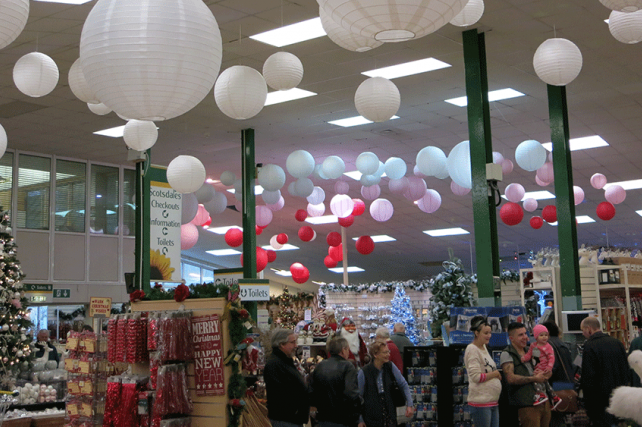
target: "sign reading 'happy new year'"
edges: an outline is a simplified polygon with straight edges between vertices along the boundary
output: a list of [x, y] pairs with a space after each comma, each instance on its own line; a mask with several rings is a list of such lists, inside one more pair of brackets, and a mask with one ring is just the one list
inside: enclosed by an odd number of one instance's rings
[[195, 386], [196, 396], [219, 396], [225, 394], [223, 357], [222, 350], [221, 325], [218, 313], [213, 315], [192, 317], [192, 324], [194, 351]]

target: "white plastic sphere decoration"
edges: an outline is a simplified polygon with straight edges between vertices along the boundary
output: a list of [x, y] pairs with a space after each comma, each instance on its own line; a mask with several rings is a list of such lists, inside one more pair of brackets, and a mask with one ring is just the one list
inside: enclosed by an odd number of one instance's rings
[[642, 9], [642, 0], [599, 0], [603, 5], [609, 9], [621, 12], [634, 12]]
[[323, 189], [321, 187], [315, 186], [312, 193], [307, 197], [307, 201], [311, 204], [313, 205], [317, 205], [323, 203], [325, 199], [325, 193]]
[[340, 157], [336, 156], [328, 156], [323, 162], [321, 168], [325, 176], [329, 179], [338, 179], [345, 171], [345, 163]]
[[112, 112], [110, 108], [105, 105], [101, 103], [96, 104], [88, 103], [87, 105], [90, 111], [97, 115], [101, 115], [100, 116], [108, 114]]
[[199, 236], [198, 227], [191, 223], [181, 225], [181, 250], [186, 250], [190, 249], [197, 243]]
[[356, 162], [356, 166], [358, 171], [365, 175], [372, 175], [378, 170], [379, 166], [379, 160], [375, 153], [369, 152], [363, 152], [357, 157]]
[[255, 206], [256, 221], [256, 225], [261, 227], [265, 227], [269, 225], [273, 218], [273, 215], [271, 210], [265, 206], [261, 205]]
[[258, 182], [265, 190], [272, 191], [276, 191], [281, 189], [284, 185], [286, 180], [286, 176], [284, 170], [280, 166], [273, 164], [267, 164], [259, 169], [258, 178]]
[[311, 195], [314, 189], [314, 185], [312, 181], [308, 178], [299, 178], [295, 183], [295, 190], [298, 197], [306, 198]]
[[80, 55], [84, 76], [102, 103], [128, 118], [158, 121], [170, 119], [184, 114], [202, 101], [212, 89], [220, 69], [222, 54], [221, 36], [216, 20], [208, 6], [200, 0], [157, 0], [153, 2], [133, 2], [129, 0], [101, 0], [95, 4], [84, 23], [80, 43]]
[[59, 71], [55, 62], [48, 56], [39, 52], [32, 52], [21, 57], [16, 63], [13, 69], [13, 79], [16, 86], [22, 93], [31, 97], [42, 97], [52, 92], [58, 82], [59, 76]]
[[198, 202], [196, 196], [193, 194], [183, 194], [181, 202], [182, 202], [182, 207], [181, 214], [182, 216], [181, 223], [184, 224], [190, 223], [195, 217], [198, 211]]
[[573, 186], [574, 194], [574, 205], [578, 205], [583, 202], [585, 195], [585, 194], [582, 188], [578, 186]]
[[623, 202], [626, 198], [626, 192], [622, 186], [615, 184], [611, 184], [606, 187], [605, 192], [605, 199], [609, 202], [615, 205]]
[[619, 41], [626, 44], [634, 44], [642, 41], [642, 10], [627, 13], [625, 12], [611, 11], [608, 22], [609, 30], [614, 38]]
[[125, 126], [123, 134], [124, 141], [129, 148], [138, 151], [145, 151], [150, 148], [153, 147], [157, 140], [158, 136], [158, 130], [154, 122], [137, 120], [129, 120]]
[[505, 191], [505, 195], [508, 200], [513, 203], [519, 203], [523, 198], [525, 194], [525, 189], [521, 184], [515, 183], [511, 183], [506, 187]]
[[450, 24], [461, 27], [469, 26], [477, 23], [482, 16], [484, 12], [484, 4], [483, 0], [469, 0], [465, 7], [452, 19], [451, 18]]
[[439, 208], [441, 204], [441, 198], [440, 194], [436, 191], [432, 189], [428, 189], [423, 197], [418, 200], [417, 204], [420, 210], [426, 213], [432, 213], [436, 212]]
[[404, 160], [400, 158], [396, 157], [392, 157], [387, 159], [385, 163], [385, 173], [387, 177], [391, 180], [396, 180], [402, 178], [406, 174], [407, 170], [407, 166]]
[[272, 88], [276, 90], [288, 90], [296, 87], [301, 82], [303, 75], [303, 66], [299, 58], [292, 54], [287, 52], [278, 52], [268, 57], [263, 66], [262, 73], [266, 83]]
[[361, 83], [357, 89], [354, 100], [357, 111], [365, 118], [373, 122], [383, 122], [388, 120], [397, 113], [401, 101], [399, 91], [395, 84], [391, 81], [382, 77], [372, 77]]
[[602, 189], [607, 183], [607, 179], [604, 174], [599, 173], [595, 173], [597, 174], [592, 175], [590, 179], [590, 183], [593, 188], [598, 189]]
[[392, 217], [394, 212], [394, 208], [391, 202], [386, 199], [379, 198], [373, 201], [370, 206], [369, 210], [372, 218], [379, 222], [384, 222], [388, 220]]
[[536, 73], [541, 80], [550, 85], [557, 86], [564, 86], [572, 82], [580, 73], [582, 66], [582, 55], [578, 47], [572, 42], [566, 39], [560, 38], [553, 38], [545, 41], [539, 46], [535, 53], [533, 60], [533, 65]]
[[71, 65], [68, 75], [68, 80], [69, 86], [73, 94], [80, 100], [86, 103], [97, 104], [100, 102], [95, 93], [89, 86], [85, 78], [81, 68], [80, 57]]
[[532, 212], [538, 209], [538, 203], [536, 199], [532, 198], [528, 198], [523, 201], [523, 208], [528, 212]]
[[221, 73], [215, 84], [214, 91], [214, 97], [217, 105], [224, 114], [233, 119], [242, 120], [248, 119], [258, 114], [264, 107], [267, 96], [267, 86], [263, 77], [257, 70], [246, 66], [232, 66]]
[[424, 196], [426, 192], [427, 188], [426, 182], [421, 178], [414, 176], [410, 176], [412, 177], [408, 177], [408, 186], [403, 195], [408, 199], [412, 201], [418, 200]]
[[447, 158], [444, 152], [440, 148], [432, 146], [427, 146], [418, 152], [416, 159], [416, 167], [421, 173], [427, 176], [435, 176], [441, 172], [447, 171], [446, 162]]
[[388, 184], [388, 186], [390, 190], [393, 194], [403, 194], [406, 189], [408, 188], [409, 182], [407, 177], [402, 177], [402, 178], [394, 180], [390, 180]]
[[206, 172], [204, 167], [200, 160], [192, 156], [184, 155], [179, 155], [169, 163], [167, 170], [167, 180], [171, 187], [180, 193], [193, 193], [201, 187], [206, 178]]
[[381, 179], [379, 176], [375, 175], [365, 175], [365, 174], [360, 177], [360, 183], [364, 186], [370, 186], [375, 185], [380, 183]]
[[449, 154], [446, 163], [448, 172], [453, 181], [462, 187], [470, 189], [472, 186], [471, 163], [469, 141], [464, 141], [454, 146]]
[[313, 156], [308, 152], [304, 150], [296, 150], [289, 155], [286, 160], [286, 168], [289, 174], [296, 178], [305, 178], [314, 172], [315, 165], [315, 161]]
[[213, 186], [208, 183], [204, 183], [194, 194], [197, 198], [198, 204], [204, 204], [208, 202], [213, 198], [216, 191]]
[[324, 203], [314, 204], [308, 203], [307, 208], [307, 212], [310, 217], [318, 217], [324, 215], [326, 209]]
[[233, 172], [229, 171], [225, 171], [221, 174], [220, 179], [221, 183], [226, 186], [232, 186], [236, 180], [236, 176]]
[[6, 150], [8, 142], [8, 138], [6, 132], [2, 126], [1, 124], [0, 127], [0, 158], [3, 156]]
[[337, 194], [347, 194], [349, 190], [349, 185], [347, 182], [343, 181], [337, 181], [334, 186], [334, 192]]
[[325, 13], [324, 9], [320, 6], [319, 10], [319, 14], [322, 26], [329, 38], [337, 45], [347, 50], [358, 52], [365, 52], [382, 45], [383, 43], [372, 38], [364, 37], [353, 33], [345, 29]]
[[225, 194], [221, 192], [215, 191], [215, 192], [211, 200], [206, 203], [204, 203], [204, 207], [211, 216], [217, 215], [223, 213], [227, 207], [227, 198]]
[[354, 203], [353, 199], [346, 195], [335, 195], [330, 202], [330, 207], [332, 214], [339, 218], [343, 218], [347, 217], [353, 213], [354, 207]]
[[527, 171], [535, 171], [546, 163], [547, 155], [547, 151], [538, 141], [532, 140], [527, 140], [520, 143], [515, 150], [515, 159], [518, 165], [523, 169]]
[[279, 199], [281, 198], [281, 194], [280, 190], [273, 191], [265, 190], [261, 195], [262, 198], [266, 205], [274, 204], [278, 203]]
[[12, 43], [22, 32], [27, 22], [29, 14], [29, 0], [2, 0], [0, 3], [0, 50]]
[[373, 185], [371, 186], [362, 186], [360, 191], [363, 198], [367, 200], [373, 200], [377, 199], [380, 195], [381, 194], [381, 190], [379, 185]]
[[471, 189], [463, 187], [459, 185], [455, 182], [451, 180], [450, 186], [452, 193], [458, 196], [464, 196], [470, 193]]

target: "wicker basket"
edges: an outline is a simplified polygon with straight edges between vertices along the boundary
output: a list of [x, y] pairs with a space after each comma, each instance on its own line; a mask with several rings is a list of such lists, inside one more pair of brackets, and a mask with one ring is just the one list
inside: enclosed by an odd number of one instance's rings
[[19, 418], [16, 418], [4, 420], [2, 423], [2, 427], [30, 427], [32, 419], [29, 417], [23, 417]]
[[[55, 415], [57, 416], [35, 417], [32, 418], [31, 427], [63, 427], [65, 423], [65, 415]], [[4, 425], [1, 427], [5, 427]]]

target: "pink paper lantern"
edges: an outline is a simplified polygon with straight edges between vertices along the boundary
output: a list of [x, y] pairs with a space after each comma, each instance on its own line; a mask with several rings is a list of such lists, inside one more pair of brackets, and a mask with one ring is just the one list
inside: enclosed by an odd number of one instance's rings
[[525, 191], [524, 187], [520, 184], [516, 183], [511, 183], [506, 187], [505, 191], [505, 195], [508, 200], [513, 203], [519, 203], [522, 199], [524, 197]]
[[523, 205], [524, 210], [528, 212], [534, 212], [538, 207], [538, 203], [536, 199], [532, 198], [528, 198], [524, 200]]
[[373, 219], [379, 222], [384, 222], [390, 219], [394, 212], [394, 208], [391, 202], [386, 199], [375, 199], [370, 206], [370, 213]]
[[333, 197], [330, 202], [330, 209], [333, 215], [337, 216], [339, 218], [344, 218], [351, 215], [354, 208], [354, 203], [352, 199], [348, 195], [342, 194], [338, 194]]
[[419, 170], [417, 165], [415, 165], [413, 169], [413, 175], [422, 178], [426, 178], [427, 176], [420, 171]]
[[402, 194], [408, 188], [409, 182], [408, 178], [406, 177], [402, 177], [402, 178], [394, 180], [390, 180], [388, 184], [389, 190], [394, 194]]
[[181, 226], [181, 250], [187, 250], [192, 248], [197, 242], [199, 237], [198, 230], [197, 226], [192, 223], [188, 223]]
[[269, 225], [273, 218], [273, 213], [268, 207], [263, 205], [260, 205], [255, 208], [256, 217], [255, 215], [256, 220], [256, 224], [263, 228]]
[[375, 184], [376, 185], [368, 186], [369, 187], [363, 186], [361, 188], [361, 194], [364, 199], [369, 200], [373, 200], [377, 199], [380, 195], [381, 194], [381, 190], [379, 185]]
[[197, 212], [194, 218], [191, 222], [193, 224], [197, 226], [203, 226], [207, 221], [210, 217], [209, 213], [208, 212], [203, 205], [204, 204], [200, 204], [199, 203]]
[[343, 181], [336, 181], [334, 187], [334, 192], [337, 194], [347, 194], [349, 190], [349, 185], [347, 182]]
[[574, 203], [575, 205], [579, 205], [583, 201], [585, 196], [584, 192], [582, 188], [578, 186], [573, 186], [574, 196]]
[[424, 196], [426, 192], [427, 188], [426, 182], [421, 178], [415, 176], [407, 177], [408, 181], [407, 189], [403, 193], [406, 198], [412, 201], [418, 200]]
[[307, 212], [310, 217], [317, 217], [322, 216], [325, 212], [326, 209], [324, 204], [322, 203], [314, 205], [309, 203], [308, 202], [307, 208]]
[[502, 168], [502, 172], [505, 176], [506, 175], [512, 172], [514, 168], [514, 165], [512, 161], [508, 159], [504, 159], [502, 163], [501, 164]]
[[626, 192], [621, 185], [614, 185], [612, 184], [606, 187], [605, 194], [605, 199], [612, 204], [615, 205], [622, 203], [626, 198]]
[[535, 180], [536, 182], [539, 186], [544, 187], [548, 186], [551, 183], [549, 182], [543, 181], [537, 176], [536, 175]]
[[607, 179], [603, 174], [599, 173], [595, 173], [590, 179], [590, 183], [593, 188], [598, 189], [602, 189], [607, 183]]
[[284, 206], [285, 202], [283, 196], [280, 196], [279, 201], [278, 199], [277, 203], [271, 204], [266, 204], [267, 207], [272, 211], [277, 211], [281, 210]]
[[439, 208], [441, 204], [441, 198], [440, 194], [436, 191], [432, 189], [428, 189], [423, 197], [417, 201], [419, 209], [426, 213], [432, 213], [436, 212]]
[[452, 193], [458, 196], [463, 196], [468, 194], [471, 190], [472, 189], [465, 188], [459, 185], [453, 181], [452, 180], [450, 186]]
[[551, 183], [554, 181], [554, 171], [553, 164], [549, 162], [546, 162], [545, 164], [538, 169], [536, 175], [541, 181]]

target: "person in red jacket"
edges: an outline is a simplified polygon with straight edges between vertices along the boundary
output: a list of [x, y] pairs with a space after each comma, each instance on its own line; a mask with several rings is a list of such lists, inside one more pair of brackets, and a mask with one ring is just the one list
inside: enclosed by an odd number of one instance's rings
[[403, 361], [402, 356], [399, 349], [396, 345], [390, 338], [390, 329], [386, 327], [379, 327], [375, 333], [375, 341], [385, 342], [387, 346], [390, 351], [390, 361], [398, 368], [401, 373], [403, 373]]

